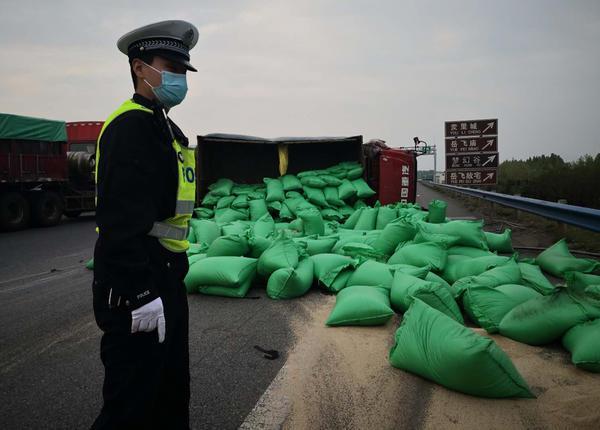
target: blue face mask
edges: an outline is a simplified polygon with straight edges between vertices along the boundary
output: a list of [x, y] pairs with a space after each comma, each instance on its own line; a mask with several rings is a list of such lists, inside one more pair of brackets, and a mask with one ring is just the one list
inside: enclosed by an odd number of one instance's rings
[[155, 87], [151, 86], [146, 80], [144, 80], [151, 88], [158, 101], [166, 108], [171, 108], [181, 103], [185, 98], [187, 91], [187, 83], [185, 74], [180, 74], [167, 71], [160, 71], [153, 67], [145, 63], [149, 67], [161, 74], [161, 84]]

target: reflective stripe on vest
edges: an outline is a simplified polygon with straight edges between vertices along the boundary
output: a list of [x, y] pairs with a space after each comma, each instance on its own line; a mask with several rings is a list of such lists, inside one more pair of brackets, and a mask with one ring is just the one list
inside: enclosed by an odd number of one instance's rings
[[[189, 248], [188, 235], [188, 224], [193, 212], [195, 203], [196, 179], [194, 150], [181, 145], [173, 138], [172, 145], [176, 155], [178, 171], [178, 187], [176, 201], [175, 215], [162, 221], [155, 222], [148, 235], [158, 238], [161, 245], [173, 252], [184, 252]], [[109, 124], [120, 115], [131, 110], [140, 110], [152, 114], [152, 110], [127, 99], [105, 122], [97, 139], [95, 177], [97, 185], [97, 178], [100, 155], [100, 140], [104, 131]]]

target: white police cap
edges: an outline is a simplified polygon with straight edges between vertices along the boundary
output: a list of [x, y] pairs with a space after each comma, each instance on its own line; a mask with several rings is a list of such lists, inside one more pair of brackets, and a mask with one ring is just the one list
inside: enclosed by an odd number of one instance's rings
[[168, 20], [147, 25], [131, 31], [122, 36], [117, 42], [117, 46], [120, 51], [132, 58], [136, 58], [145, 53], [149, 53], [159, 55], [180, 63], [184, 64], [188, 70], [197, 71], [190, 63], [190, 58], [189, 51], [196, 45], [199, 36], [198, 29], [192, 24], [188, 22], [180, 20]]

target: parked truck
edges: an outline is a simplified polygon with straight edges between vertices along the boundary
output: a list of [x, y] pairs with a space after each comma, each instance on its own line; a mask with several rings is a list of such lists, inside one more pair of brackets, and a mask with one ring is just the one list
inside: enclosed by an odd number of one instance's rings
[[74, 123], [0, 113], [0, 230], [18, 230], [30, 225], [47, 226], [58, 224], [63, 214], [69, 217], [76, 217], [83, 212], [95, 210], [94, 197], [94, 145], [102, 124], [101, 122], [80, 122]]

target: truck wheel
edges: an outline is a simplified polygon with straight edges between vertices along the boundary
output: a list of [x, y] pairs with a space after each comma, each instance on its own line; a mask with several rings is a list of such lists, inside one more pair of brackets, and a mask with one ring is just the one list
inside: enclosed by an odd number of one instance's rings
[[33, 202], [33, 213], [36, 224], [40, 226], [49, 226], [56, 225], [61, 219], [63, 212], [63, 203], [61, 197], [55, 192], [49, 191], [45, 191], [34, 197]]
[[29, 225], [30, 215], [30, 208], [29, 203], [23, 195], [17, 192], [10, 192], [0, 196], [0, 229], [9, 231], [13, 231], [25, 228]]
[[66, 211], [65, 210], [64, 215], [70, 218], [77, 218], [83, 212], [79, 210], [72, 210], [70, 211]]

